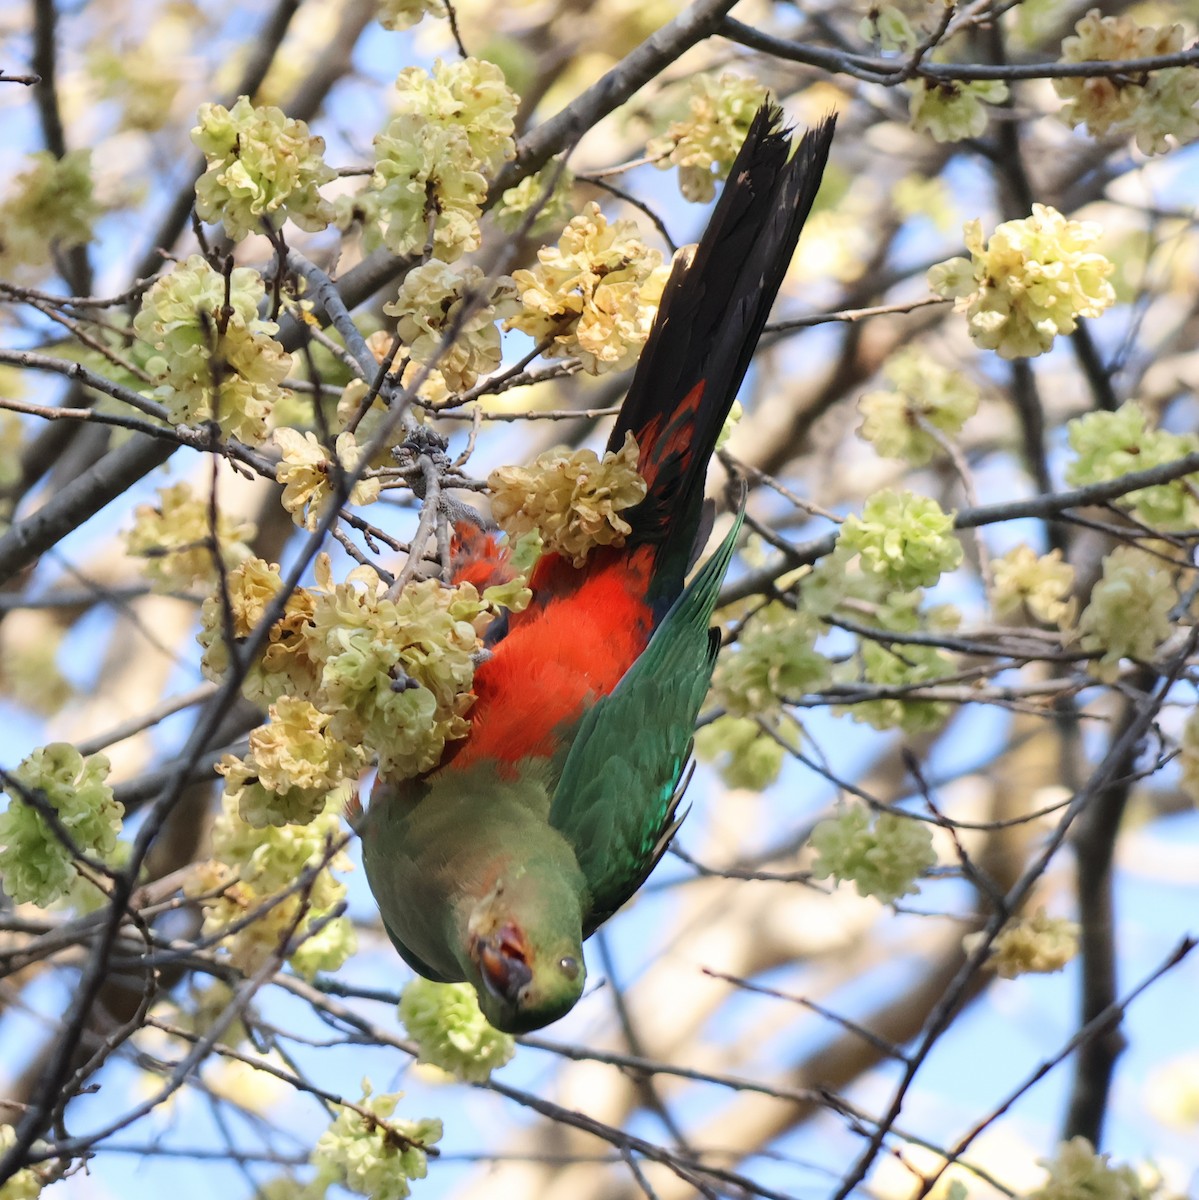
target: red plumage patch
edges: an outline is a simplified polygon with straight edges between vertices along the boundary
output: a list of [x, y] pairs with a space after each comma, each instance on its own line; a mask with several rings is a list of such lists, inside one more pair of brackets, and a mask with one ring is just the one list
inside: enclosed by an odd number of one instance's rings
[[555, 589], [524, 613], [512, 618], [510, 630], [475, 676], [476, 701], [471, 711], [472, 730], [468, 738], [455, 749], [448, 765], [455, 771], [481, 760], [511, 765], [528, 756], [549, 757], [558, 747], [558, 730], [580, 718], [587, 704], [610, 692], [644, 648], [652, 631], [652, 612], [644, 600], [652, 558], [648, 548], [632, 551], [596, 551], [584, 570], [547, 563], [547, 572], [555, 578], [571, 575], [578, 584], [565, 594]]
[[454, 584], [472, 583], [481, 592], [487, 588], [509, 582], [515, 576], [510, 563], [510, 553], [507, 544], [501, 545], [496, 534], [481, 529], [469, 521], [463, 520], [455, 523], [451, 546], [451, 579]]
[[700, 380], [681, 402], [664, 412], [659, 412], [642, 428], [634, 431], [640, 451], [638, 469], [651, 492], [655, 489], [659, 473], [665, 463], [675, 456], [679, 459], [679, 472], [683, 469], [689, 457], [696, 450], [693, 444], [697, 417], [705, 391], [705, 381]]

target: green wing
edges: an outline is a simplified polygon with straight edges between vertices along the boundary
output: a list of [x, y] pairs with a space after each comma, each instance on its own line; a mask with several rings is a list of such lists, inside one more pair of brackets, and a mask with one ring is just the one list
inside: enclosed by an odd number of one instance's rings
[[709, 686], [720, 638], [709, 625], [741, 524], [740, 512], [729, 534], [670, 609], [641, 654], [609, 695], [599, 700], [583, 717], [553, 797], [549, 819], [573, 844], [592, 899], [584, 933], [588, 935], [633, 895], [661, 857], [682, 818], [674, 819], [682, 791], [677, 785], [690, 754], [695, 722]]

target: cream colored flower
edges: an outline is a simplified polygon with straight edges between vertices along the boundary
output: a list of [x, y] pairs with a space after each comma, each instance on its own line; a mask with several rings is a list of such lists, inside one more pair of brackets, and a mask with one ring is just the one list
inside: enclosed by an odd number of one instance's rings
[[[1053, 973], [1060, 970], [1077, 955], [1080, 929], [1077, 923], [1067, 919], [1048, 916], [1043, 906], [1030, 917], [1014, 918], [1007, 923], [993, 941], [985, 965], [1004, 979], [1032, 973]], [[962, 948], [969, 954], [986, 936], [981, 932], [965, 936]]]
[[340, 584], [322, 583], [307, 636], [307, 650], [317, 665], [319, 685], [313, 698], [322, 711], [332, 715], [329, 736], [362, 746], [379, 758], [379, 771], [389, 779], [409, 778], [438, 765], [447, 741], [463, 737], [469, 728], [465, 716], [473, 702], [473, 657], [479, 645], [475, 622], [489, 609], [471, 584], [449, 589], [435, 579], [411, 582], [394, 601], [385, 596], [377, 579], [364, 569], [351, 581]]
[[1034, 204], [1031, 217], [1001, 223], [984, 245], [981, 222], [973, 220], [965, 224], [965, 240], [972, 258], [955, 258], [929, 269], [928, 281], [933, 292], [956, 299], [955, 310], [966, 313], [970, 335], [977, 344], [1008, 358], [1036, 356], [1050, 349], [1056, 335], [1074, 332], [1078, 317], [1097, 317], [1115, 302], [1115, 291], [1107, 279], [1115, 266], [1095, 248], [1103, 232], [1095, 223], [1069, 220], [1050, 206]]
[[437, 60], [432, 75], [418, 68], [408, 68], [397, 77], [397, 114], [375, 140], [376, 166], [369, 189], [355, 196], [342, 198], [336, 206], [336, 222], [341, 229], [361, 222], [368, 249], [381, 242], [397, 255], [421, 251], [428, 242], [434, 257], [451, 262], [480, 245], [479, 221], [488, 186], [488, 178], [515, 154], [514, 132], [517, 97], [505, 84], [502, 70], [491, 62], [469, 58], [447, 64]]
[[861, 37], [878, 45], [883, 50], [905, 52], [916, 47], [919, 39], [908, 17], [898, 8], [892, 5], [872, 6], [869, 13], [859, 22], [858, 32]]
[[908, 349], [891, 356], [882, 371], [893, 390], [867, 392], [860, 398], [858, 408], [864, 418], [858, 432], [862, 437], [873, 444], [880, 455], [904, 459], [914, 465], [923, 465], [944, 450], [927, 426], [949, 436], [957, 434], [978, 408], [979, 390], [963, 373], [944, 367], [920, 350]]
[[[307, 635], [316, 598], [307, 588], [296, 588], [286, 602], [283, 617], [271, 628], [261, 658], [251, 666], [242, 688], [244, 696], [264, 707], [286, 694], [310, 695], [315, 691], [316, 669], [308, 654]], [[226, 584], [233, 639], [240, 641], [248, 637], [261, 623], [283, 584], [278, 565], [253, 557], [227, 573]], [[229, 651], [224, 639], [225, 605], [220, 596], [207, 596], [201, 609], [201, 629], [197, 639], [203, 649], [201, 668], [207, 678], [219, 682], [229, 666]]]
[[290, 371], [291, 357], [272, 336], [278, 326], [258, 317], [258, 306], [266, 291], [260, 274], [249, 268], [234, 268], [228, 281], [200, 255], [193, 255], [157, 281], [144, 297], [133, 327], [139, 338], [153, 351], [145, 366], [157, 383], [153, 395], [167, 406], [170, 420], [177, 424], [198, 424], [215, 419], [224, 434], [258, 446], [266, 437], [266, 422], [274, 404], [287, 394], [278, 386]]
[[1025, 611], [1036, 620], [1064, 628], [1073, 623], [1076, 607], [1072, 594], [1074, 582], [1074, 567], [1063, 561], [1061, 551], [1056, 549], [1040, 557], [1028, 544], [1022, 544], [992, 562], [994, 585], [992, 600], [995, 616], [1002, 621], [1022, 617]]
[[647, 154], [660, 169], [678, 166], [680, 191], [688, 201], [709, 203], [715, 195], [715, 184], [725, 178], [767, 93], [760, 83], [729, 72], [697, 75], [690, 81], [687, 118], [672, 122], [666, 134], [649, 140]]
[[1089, 651], [1100, 650], [1104, 653], [1093, 669], [1102, 678], [1110, 680], [1117, 676], [1121, 658], [1129, 658], [1146, 662], [1152, 661], [1158, 647], [1171, 633], [1170, 612], [1179, 598], [1170, 572], [1157, 560], [1131, 547], [1119, 546], [1103, 560], [1103, 574], [1092, 590], [1091, 597], [1079, 620], [1082, 648]]
[[[1066, 102], [1060, 117], [1073, 127], [1083, 124], [1094, 135], [1119, 134], [1135, 136], [1138, 147], [1147, 154], [1163, 153], [1170, 148], [1170, 137], [1184, 143], [1199, 137], [1199, 69], [1184, 66], [1117, 76], [1055, 78], [1054, 89]], [[1091, 9], [1076, 25], [1074, 35], [1063, 40], [1061, 61], [1067, 63], [1119, 61], [1178, 53], [1185, 47], [1186, 35], [1182, 25], [1143, 26], [1127, 13], [1104, 17], [1098, 9]]]
[[426, 14], [442, 18], [447, 14], [442, 0], [380, 0], [379, 22], [384, 28], [395, 31], [402, 31], [419, 23]]
[[[285, 427], [274, 430], [274, 438], [283, 456], [276, 469], [276, 481], [285, 485], [282, 503], [295, 522], [310, 530], [316, 529], [325, 510], [335, 497], [334, 479], [331, 475], [334, 465], [326, 449], [312, 432], [303, 433]], [[335, 445], [337, 461], [343, 471], [352, 472], [357, 468], [362, 457], [353, 433], [345, 432], [338, 436]], [[380, 484], [378, 477], [359, 478], [350, 490], [348, 502], [354, 505], [366, 505], [378, 499]]]
[[92, 173], [91, 150], [72, 150], [59, 159], [49, 151], [38, 151], [28, 156], [26, 168], [17, 172], [6, 185], [6, 196], [0, 204], [0, 274], [7, 278], [33, 276], [52, 262], [54, 246], [63, 249], [88, 243], [93, 236], [93, 224], [104, 211], [95, 198]]
[[212, 545], [209, 499], [194, 494], [188, 482], [181, 482], [158, 490], [158, 505], [144, 504], [135, 509], [135, 525], [124, 536], [128, 553], [146, 560], [142, 571], [157, 591], [183, 591], [199, 583], [214, 583], [218, 577], [213, 555], [218, 549], [226, 570], [248, 559], [251, 553], [247, 543], [255, 536], [255, 525], [218, 510], [216, 522], [216, 547]]
[[514, 135], [518, 98], [507, 85], [501, 67], [487, 60], [469, 57], [459, 60], [435, 60], [432, 74], [414, 66], [401, 71], [396, 81], [397, 112], [413, 114], [444, 125], [460, 128], [466, 133], [471, 150], [480, 170], [492, 174], [515, 155]]
[[544, 549], [571, 558], [575, 566], [582, 566], [593, 546], [622, 545], [631, 528], [619, 514], [643, 500], [647, 485], [637, 472], [638, 448], [632, 433], [627, 431], [624, 445], [617, 452], [607, 451], [601, 460], [592, 450], [570, 451], [562, 447], [543, 453], [527, 467], [502, 467], [492, 473], [488, 482], [493, 494], [492, 511], [496, 519], [513, 539], [536, 528], [544, 540]]
[[[201, 871], [189, 889], [199, 897], [205, 916], [203, 934], [220, 937], [229, 925], [236, 928], [219, 943], [235, 967], [247, 974], [257, 971], [274, 954], [286, 955], [289, 942], [296, 942], [342, 902], [347, 888], [332, 872], [349, 870], [350, 864], [344, 852], [331, 853], [331, 848], [341, 837], [341, 796], [333, 792], [321, 813], [306, 824], [252, 826], [240, 817], [237, 793], [227, 788], [212, 834], [213, 860]], [[325, 969], [336, 969], [354, 949], [353, 929], [343, 916], [328, 922], [338, 928], [337, 955], [320, 964]], [[308, 870], [313, 872], [308, 886], [300, 886]], [[263, 904], [282, 895], [281, 899], [265, 910]]]
[[[308, 824], [326, 809], [331, 791], [353, 782], [365, 764], [365, 754], [361, 748], [330, 737], [327, 730], [332, 718], [305, 699], [285, 696], [269, 707], [270, 722], [250, 732], [249, 751], [244, 760], [227, 754], [216, 767], [226, 779], [226, 792], [231, 802], [236, 801], [241, 819], [257, 829], [269, 825]], [[343, 788], [343, 797], [348, 797], [349, 787]]]
[[[488, 297], [480, 294], [487, 277], [478, 266], [470, 266], [460, 271], [434, 259], [408, 272], [394, 302], [384, 305], [384, 313], [398, 317], [397, 330], [412, 360], [421, 364], [435, 363], [446, 387], [455, 392], [473, 387], [480, 376], [497, 368], [501, 359], [501, 336], [496, 321], [517, 311], [513, 282], [503, 276], [492, 285]], [[464, 319], [463, 308], [468, 302], [472, 305]]]
[[287, 218], [306, 231], [322, 231], [333, 218], [333, 207], [320, 196], [318, 189], [338, 176], [323, 160], [324, 140], [311, 135], [305, 122], [288, 118], [277, 106], [254, 106], [248, 97], [242, 95], [231, 110], [210, 102], [200, 106], [197, 126], [190, 132], [193, 143], [206, 155], [207, 169], [196, 185], [196, 211], [201, 220], [214, 223], [222, 220], [229, 236], [237, 241], [251, 232], [262, 232], [264, 226], [278, 229]]
[[598, 205], [593, 202], [568, 224], [556, 246], [539, 249], [537, 265], [531, 270], [518, 270], [512, 275], [524, 310], [508, 319], [506, 327], [520, 329], [539, 343], [549, 340], [546, 357], [579, 356], [586, 370], [594, 375], [633, 364], [648, 336], [669, 271], [660, 254], [639, 240], [634, 222], [621, 220], [609, 224]]
[[927, 132], [939, 143], [955, 142], [982, 134], [987, 124], [987, 114], [984, 104], [999, 104], [1008, 97], [1007, 85], [1001, 81], [969, 81], [933, 80], [921, 77], [906, 84], [910, 91], [909, 112], [914, 130]]

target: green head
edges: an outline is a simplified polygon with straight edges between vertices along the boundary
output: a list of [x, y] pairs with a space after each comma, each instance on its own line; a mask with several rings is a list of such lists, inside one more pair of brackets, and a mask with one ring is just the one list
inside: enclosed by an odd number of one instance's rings
[[476, 990], [482, 1011], [493, 1027], [509, 1033], [525, 1033], [552, 1023], [566, 1014], [581, 997], [586, 975], [581, 943], [581, 921], [578, 895], [564, 885], [554, 887], [556, 880], [537, 873], [519, 872], [513, 878], [501, 879], [473, 909], [467, 925], [467, 961], [462, 965]]

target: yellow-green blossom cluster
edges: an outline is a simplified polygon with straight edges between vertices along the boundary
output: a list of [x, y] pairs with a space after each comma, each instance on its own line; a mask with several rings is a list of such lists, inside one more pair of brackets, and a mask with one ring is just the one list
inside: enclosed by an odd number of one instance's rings
[[0, 692], [25, 709], [40, 716], [49, 716], [59, 712], [74, 694], [74, 689], [60, 669], [57, 657], [65, 628], [49, 611], [35, 609], [24, 609], [8, 613], [0, 627]]
[[481, 1012], [474, 989], [468, 983], [444, 984], [417, 977], [404, 987], [399, 1004], [399, 1015], [409, 1035], [418, 1045], [418, 1061], [431, 1064], [465, 1081], [482, 1082], [489, 1078], [492, 1071], [506, 1064], [515, 1052], [514, 1038], [491, 1027]]
[[[1056, 78], [1053, 83], [1058, 95], [1067, 102], [1060, 115], [1073, 128], [1083, 123], [1094, 136], [1113, 134], [1135, 137], [1137, 145], [1146, 155], [1168, 151], [1170, 136], [1184, 143], [1199, 137], [1199, 72], [1192, 66], [1180, 66], [1147, 72], [1130, 72], [1117, 76]], [[1174, 54], [1184, 49], [1186, 35], [1182, 25], [1143, 26], [1127, 13], [1104, 17], [1098, 9], [1092, 9], [1075, 25], [1075, 34], [1062, 42], [1062, 63], [1109, 62]]]
[[201, 256], [193, 254], [150, 288], [133, 323], [138, 337], [155, 351], [146, 364], [157, 384], [152, 394], [166, 405], [172, 423], [193, 425], [215, 419], [223, 433], [253, 446], [263, 442], [272, 405], [286, 394], [278, 386], [290, 371], [291, 358], [272, 336], [278, 326], [257, 316], [264, 293], [262, 277], [250, 268], [233, 268], [228, 281]]
[[[274, 440], [283, 455], [276, 468], [276, 481], [284, 486], [282, 504], [298, 525], [314, 531], [335, 497], [337, 476], [331, 454], [312, 431], [302, 433], [287, 426], [274, 430]], [[335, 446], [337, 464], [342, 472], [351, 473], [357, 470], [362, 460], [362, 450], [357, 444], [354, 432], [345, 431], [337, 436]], [[381, 484], [377, 477], [365, 476], [357, 479], [349, 491], [348, 502], [354, 505], [367, 505], [378, 499]]]
[[527, 231], [533, 235], [540, 235], [565, 224], [575, 213], [571, 198], [575, 174], [556, 160], [534, 174], [525, 177], [519, 184], [505, 190], [493, 213], [500, 226], [507, 232], [515, 232], [522, 227], [532, 209], [537, 208], [537, 213]]
[[[364, 756], [377, 755], [381, 772], [394, 779], [414, 776], [438, 764], [446, 742], [467, 733], [478, 626], [494, 615], [494, 605], [468, 583], [449, 589], [434, 579], [412, 582], [393, 600], [371, 567], [357, 567], [343, 583], [333, 585], [326, 557], [318, 559], [318, 588], [297, 590], [288, 601], [284, 617], [272, 628], [264, 654], [250, 671], [242, 691], [254, 702], [276, 704], [285, 696], [308, 702], [328, 720], [294, 707], [287, 711], [325, 748], [312, 744], [319, 761], [325, 764], [333, 742], [362, 748]], [[250, 635], [283, 585], [277, 568], [254, 558], [227, 577], [234, 637], [240, 640]], [[222, 635], [223, 608], [218, 598], [209, 597], [202, 608], [200, 640], [205, 649], [202, 665], [209, 678], [219, 678], [229, 663]], [[344, 770], [357, 769], [358, 762], [338, 760]], [[258, 782], [271, 791], [270, 775]], [[248, 802], [257, 808], [262, 798], [255, 795]]]
[[431, 239], [432, 256], [450, 262], [480, 245], [479, 222], [490, 176], [515, 154], [514, 132], [517, 97], [506, 85], [501, 68], [484, 60], [468, 58], [447, 64], [438, 59], [431, 74], [414, 67], [403, 70], [397, 79], [397, 114], [375, 139], [376, 163], [369, 190], [338, 205], [338, 222], [343, 228], [356, 219], [364, 220], [368, 247], [380, 241], [397, 255], [421, 251]]
[[[1176, 460], [1199, 450], [1199, 437], [1192, 433], [1177, 434], [1151, 427], [1147, 413], [1138, 403], [1129, 400], [1113, 412], [1101, 411], [1090, 413], [1069, 422], [1067, 428], [1070, 445], [1078, 457], [1067, 466], [1066, 479], [1074, 487], [1116, 479], [1130, 472], [1149, 469]], [[1131, 492], [1121, 499], [1133, 506], [1134, 515], [1147, 525], [1169, 530], [1192, 528], [1199, 522], [1199, 503], [1185, 477]]]
[[872, 5], [868, 14], [859, 21], [858, 30], [860, 36], [886, 51], [906, 51], [915, 47], [919, 39], [907, 15], [898, 7], [891, 5]]
[[305, 231], [322, 231], [333, 219], [333, 208], [320, 194], [318, 188], [336, 178], [336, 173], [323, 161], [324, 139], [310, 135], [306, 122], [289, 118], [276, 106], [255, 107], [247, 96], [241, 96], [231, 110], [214, 103], [201, 104], [190, 139], [206, 155], [207, 169], [196, 184], [196, 211], [201, 220], [212, 223], [223, 221], [228, 236], [237, 241], [251, 232], [262, 232], [265, 226], [276, 229], [289, 219]]
[[882, 371], [891, 389], [866, 392], [858, 401], [863, 420], [858, 432], [883, 456], [902, 459], [916, 466], [924, 465], [943, 450], [929, 427], [949, 437], [959, 433], [966, 420], [976, 413], [979, 400], [978, 388], [962, 373], [943, 366], [918, 349], [908, 349], [892, 355]]
[[891, 201], [897, 213], [906, 220], [917, 218], [927, 219], [939, 230], [948, 230], [954, 223], [954, 201], [952, 191], [942, 176], [928, 178], [917, 173], [912, 173], [901, 178], [894, 185], [891, 192]]
[[715, 763], [723, 781], [730, 787], [760, 791], [772, 784], [779, 776], [786, 754], [785, 745], [764, 730], [756, 718], [723, 715], [695, 731], [695, 751], [698, 758]]
[[344, 900], [346, 887], [332, 872], [350, 869], [345, 853], [331, 849], [341, 837], [340, 816], [342, 795], [332, 792], [321, 812], [306, 824], [253, 826], [239, 816], [239, 797], [227, 789], [212, 834], [212, 857], [188, 887], [204, 909], [204, 935], [218, 937], [234, 926], [220, 941], [232, 964], [247, 975], [259, 970], [273, 955], [286, 956], [301, 974], [337, 969], [357, 948], [353, 926], [346, 917], [330, 915]]
[[244, 760], [227, 754], [216, 767], [226, 777], [225, 794], [237, 804], [240, 818], [253, 828], [310, 823], [326, 809], [330, 793], [341, 787], [343, 797], [348, 799], [350, 785], [366, 764], [362, 749], [329, 736], [328, 727], [333, 719], [306, 700], [285, 695], [269, 708], [269, 722], [249, 734], [249, 751]]
[[928, 133], [939, 143], [949, 143], [980, 136], [986, 128], [988, 118], [985, 104], [997, 105], [1007, 99], [1008, 89], [1004, 82], [996, 80], [965, 81], [932, 79], [921, 77], [908, 82], [910, 120], [915, 131]]
[[[1031, 917], [1012, 918], [992, 941], [985, 965], [1003, 978], [1015, 978], [1021, 975], [1036, 973], [1053, 973], [1061, 970], [1077, 954], [1080, 930], [1077, 923], [1066, 918], [1049, 917], [1044, 907], [1039, 907]], [[980, 932], [963, 938], [963, 948], [969, 954], [986, 936]]]
[[[26, 434], [25, 426], [20, 415], [10, 409], [0, 409], [0, 491], [8, 491], [22, 478], [22, 459]], [[0, 396], [19, 396], [23, 390], [21, 377], [14, 368], [3, 366], [0, 370]], [[0, 508], [0, 521], [7, 522], [12, 501], [7, 501]]]
[[317, 691], [309, 698], [332, 717], [329, 735], [361, 746], [378, 757], [380, 773], [391, 779], [411, 777], [432, 768], [440, 761], [446, 741], [463, 737], [469, 728], [465, 716], [473, 700], [473, 656], [479, 643], [474, 622], [489, 610], [472, 584], [447, 589], [436, 579], [411, 582], [395, 600], [383, 594], [382, 587], [356, 581], [333, 586], [316, 596], [307, 650], [317, 669]]
[[994, 613], [999, 620], [1023, 619], [1026, 614], [1035, 620], [1064, 628], [1073, 623], [1077, 604], [1072, 596], [1075, 574], [1073, 566], [1063, 561], [1061, 551], [1057, 549], [1039, 557], [1028, 544], [1020, 544], [1004, 555], [993, 560], [992, 566], [994, 586], [991, 599]]
[[852, 881], [861, 896], [874, 896], [883, 903], [890, 903], [903, 896], [919, 892], [917, 877], [937, 862], [930, 831], [924, 823], [890, 813], [874, 816], [863, 804], [845, 807], [839, 815], [819, 822], [813, 830], [810, 842], [817, 855], [811, 873], [817, 880], [832, 877], [839, 882]]
[[[26, 1167], [15, 1171], [0, 1187], [0, 1200], [38, 1200], [46, 1183], [36, 1167]], [[16, 1131], [12, 1125], [4, 1124], [0, 1126], [0, 1159], [16, 1144]]]
[[709, 203], [715, 195], [715, 184], [725, 178], [744, 140], [755, 115], [767, 95], [764, 87], [756, 81], [725, 71], [719, 75], [701, 74], [691, 78], [687, 99], [688, 113], [685, 119], [673, 121], [665, 134], [650, 140], [646, 153], [660, 169], [679, 168], [679, 190], [688, 201]]
[[107, 782], [109, 760], [99, 753], [85, 758], [72, 746], [65, 743], [52, 743], [36, 750], [13, 770], [3, 789], [10, 796], [6, 810], [0, 814], [0, 885], [18, 903], [28, 902], [44, 907], [63, 896], [78, 877], [72, 852], [26, 799], [27, 793], [39, 796], [53, 810], [77, 850], [101, 859], [114, 854], [124, 811]]
[[[882, 688], [909, 688], [942, 679], [952, 671], [952, 662], [944, 652], [933, 646], [905, 643], [885, 644], [863, 637], [860, 648], [860, 682]], [[952, 707], [948, 702], [921, 698], [883, 697], [845, 706], [843, 710], [855, 720], [881, 730], [899, 727], [908, 733], [929, 732], [940, 727], [948, 717]]]
[[712, 683], [714, 698], [733, 716], [751, 716], [777, 709], [781, 700], [795, 698], [822, 685], [829, 678], [830, 664], [814, 647], [821, 630], [815, 616], [775, 601], [766, 605], [752, 616], [738, 637], [736, 646], [721, 655]]
[[488, 481], [492, 494], [492, 512], [497, 522], [514, 539], [534, 529], [540, 533], [545, 550], [571, 558], [575, 566], [582, 566], [590, 550], [597, 546], [622, 545], [631, 528], [620, 514], [645, 498], [647, 484], [637, 472], [639, 450], [631, 431], [619, 451], [606, 451], [602, 459], [589, 449], [574, 451], [561, 447], [541, 453], [528, 467], [503, 467], [493, 471]]
[[513, 272], [523, 310], [509, 319], [506, 326], [529, 334], [538, 344], [549, 343], [543, 353], [548, 357], [578, 356], [589, 373], [598, 374], [632, 365], [647, 339], [669, 272], [659, 252], [643, 244], [632, 221], [618, 220], [609, 224], [598, 205], [591, 201], [582, 214], [569, 221], [556, 246], [540, 248], [535, 268]]
[[[316, 668], [309, 654], [309, 635], [315, 603], [315, 592], [299, 587], [287, 599], [283, 616], [271, 627], [264, 650], [256, 662], [250, 665], [241, 691], [253, 703], [265, 708], [286, 694], [309, 695], [315, 688]], [[248, 638], [263, 621], [267, 610], [283, 587], [279, 566], [254, 557], [227, 573], [226, 587], [232, 627], [231, 633], [237, 644]], [[201, 629], [197, 639], [203, 649], [201, 668], [208, 679], [220, 680], [231, 665], [224, 634], [224, 606], [219, 595], [206, 597], [201, 610]]]
[[962, 547], [953, 533], [953, 514], [943, 512], [935, 500], [908, 492], [899, 493], [886, 489], [867, 498], [861, 516], [850, 515], [842, 525], [837, 538], [837, 549], [844, 554], [859, 554], [863, 571], [879, 576], [894, 588], [906, 590], [934, 585], [943, 572], [955, 569], [962, 560]]
[[1038, 1188], [1026, 1194], [1025, 1200], [1078, 1200], [1082, 1197], [1092, 1200], [1149, 1200], [1155, 1190], [1144, 1185], [1133, 1168], [1127, 1165], [1112, 1165], [1109, 1155], [1098, 1153], [1086, 1138], [1080, 1136], [1059, 1144], [1055, 1158], [1039, 1161], [1048, 1170], [1048, 1179]]
[[378, 20], [384, 28], [394, 31], [402, 31], [419, 23], [425, 15], [441, 17], [446, 15], [444, 3], [440, 0], [380, 0]]
[[16, 174], [0, 207], [0, 274], [10, 277], [50, 264], [54, 248], [65, 249], [88, 243], [93, 236], [93, 224], [103, 210], [94, 197], [90, 150], [74, 150], [57, 159], [50, 151], [38, 151], [28, 157], [29, 166]]
[[486, 278], [482, 269], [474, 265], [459, 269], [433, 259], [409, 271], [399, 289], [397, 300], [384, 305], [384, 312], [398, 318], [397, 331], [412, 361], [435, 366], [452, 392], [468, 389], [483, 375], [495, 369], [501, 361], [501, 339], [497, 319], [513, 315], [518, 309], [513, 282], [504, 276], [490, 285], [488, 296], [482, 293]]
[[317, 1184], [324, 1187], [334, 1183], [373, 1200], [402, 1200], [410, 1194], [409, 1181], [424, 1178], [427, 1172], [427, 1149], [442, 1137], [442, 1122], [435, 1119], [412, 1121], [392, 1119], [402, 1093], [372, 1095], [369, 1081], [363, 1080], [363, 1098], [352, 1108], [344, 1105], [332, 1123], [320, 1137], [311, 1154], [311, 1161], [317, 1169]]
[[1179, 747], [1180, 786], [1183, 791], [1195, 804], [1199, 806], [1199, 708], [1193, 708], [1185, 721]]
[[1122, 657], [1145, 662], [1152, 661], [1158, 647], [1171, 633], [1170, 612], [1179, 599], [1171, 571], [1159, 560], [1132, 547], [1119, 546], [1103, 559], [1103, 574], [1092, 590], [1090, 598], [1078, 621], [1083, 650], [1103, 652], [1094, 669], [1101, 678], [1115, 679]]
[[158, 489], [158, 503], [136, 506], [134, 527], [124, 534], [127, 553], [144, 559], [143, 573], [156, 590], [168, 592], [185, 590], [199, 583], [214, 583], [218, 575], [213, 557], [218, 553], [227, 570], [250, 557], [249, 541], [255, 536], [256, 526], [219, 510], [217, 514], [215, 547], [213, 543], [208, 499], [195, 495], [187, 482]]
[[121, 109], [119, 128], [151, 133], [160, 129], [170, 120], [186, 66], [186, 51], [195, 32], [184, 12], [161, 11], [147, 30], [143, 28], [137, 45], [118, 47], [102, 32], [87, 50], [87, 70], [101, 97], [117, 102]]
[[[887, 574], [868, 569], [862, 558], [855, 558], [853, 547], [839, 540], [833, 553], [822, 559], [800, 584], [801, 608], [821, 618], [838, 611], [861, 625], [864, 611], [868, 613], [867, 625], [894, 634], [949, 632], [957, 627], [958, 611], [948, 604], [922, 608], [922, 590], [898, 590]], [[862, 635], [857, 653], [834, 671], [835, 682], [855, 688], [865, 685], [904, 690], [943, 678], [953, 672], [953, 660], [937, 646], [899, 640], [893, 643]], [[879, 729], [901, 728], [909, 732], [930, 731], [943, 724], [952, 709], [948, 701], [896, 695], [861, 700], [837, 710]]]
[[1115, 302], [1115, 291], [1107, 279], [1115, 267], [1095, 249], [1103, 233], [1096, 223], [1069, 220], [1050, 206], [1034, 204], [1031, 217], [1001, 223], [985, 244], [980, 220], [968, 221], [963, 230], [971, 258], [956, 257], [931, 268], [928, 273], [929, 287], [939, 295], [956, 298], [955, 310], [966, 313], [970, 337], [983, 348], [996, 350], [1003, 358], [1033, 357], [1050, 349], [1057, 334], [1073, 333], [1079, 317], [1097, 317]]

